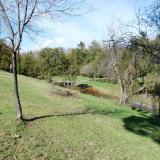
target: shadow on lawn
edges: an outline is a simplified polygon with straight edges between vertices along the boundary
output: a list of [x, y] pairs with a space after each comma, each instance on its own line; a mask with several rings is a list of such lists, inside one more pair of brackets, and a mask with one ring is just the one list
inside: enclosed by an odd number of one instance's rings
[[24, 121], [29, 122], [41, 119], [53, 117], [60, 117], [69, 116], [73, 116], [85, 114], [90, 114], [86, 112], [87, 113], [83, 112], [74, 112], [76, 113], [71, 113], [57, 114], [53, 114], [49, 115], [39, 116], [27, 119], [24, 119]]
[[29, 122], [36, 121], [36, 120], [48, 118], [53, 117], [63, 117], [72, 116], [87, 115], [87, 114], [94, 115], [107, 115], [114, 114], [112, 115], [118, 114], [121, 112], [118, 110], [112, 111], [108, 111], [101, 109], [103, 110], [96, 110], [86, 109], [86, 110], [79, 112], [66, 113], [60, 114], [53, 114], [41, 116], [39, 116], [27, 119], [24, 119], [25, 122]]
[[125, 128], [130, 131], [141, 136], [144, 136], [152, 139], [159, 144], [160, 144], [160, 121], [156, 120], [154, 117], [148, 116], [139, 117], [137, 116], [131, 116], [123, 119], [124, 125]]
[[[130, 116], [122, 119], [123, 120], [125, 129], [135, 134], [153, 139], [153, 140], [159, 144], [160, 144], [160, 121], [156, 120], [154, 117], [146, 115], [145, 113], [141, 112], [140, 111], [139, 116]], [[100, 115], [104, 116], [108, 115], [113, 117], [114, 116], [119, 117], [121, 121], [121, 113], [123, 116], [124, 117], [123, 112], [123, 111], [118, 109], [116, 110], [108, 110], [101, 108], [102, 109], [94, 108], [88, 108], [80, 112], [75, 112], [59, 114], [53, 114], [41, 116], [39, 116], [27, 119], [24, 119], [25, 122], [30, 122], [47, 118], [54, 117], [64, 117], [73, 116], [90, 115]]]

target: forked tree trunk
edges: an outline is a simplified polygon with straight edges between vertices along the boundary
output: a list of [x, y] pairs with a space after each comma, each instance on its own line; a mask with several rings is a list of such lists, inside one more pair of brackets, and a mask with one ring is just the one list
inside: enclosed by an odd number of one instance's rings
[[124, 85], [122, 81], [122, 80], [119, 79], [120, 89], [119, 103], [125, 106], [127, 105], [128, 95], [126, 90], [127, 90]]
[[16, 101], [16, 105], [17, 119], [19, 120], [23, 120], [23, 117], [21, 104], [19, 94], [18, 82], [17, 73], [17, 53], [15, 52], [13, 53], [12, 54], [12, 64], [13, 74], [14, 82], [13, 80], [14, 84], [14, 92]]

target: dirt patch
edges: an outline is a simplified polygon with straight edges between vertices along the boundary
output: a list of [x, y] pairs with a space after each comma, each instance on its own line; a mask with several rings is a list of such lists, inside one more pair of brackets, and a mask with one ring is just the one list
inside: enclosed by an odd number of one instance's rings
[[106, 94], [102, 93], [96, 89], [95, 89], [91, 87], [88, 88], [80, 89], [80, 93], [86, 94], [98, 97], [104, 97], [105, 95]]
[[56, 87], [58, 86], [54, 87], [53, 88], [51, 92], [52, 95], [56, 95], [66, 97], [73, 97], [77, 96], [77, 92], [76, 92], [72, 90], [60, 87]]
[[113, 99], [117, 100], [119, 98], [116, 96], [114, 96], [110, 94], [106, 93], [103, 91], [99, 89], [94, 88], [91, 86], [87, 84], [80, 84], [76, 86], [76, 90], [77, 90], [81, 93], [91, 95], [97, 97], [108, 99]]

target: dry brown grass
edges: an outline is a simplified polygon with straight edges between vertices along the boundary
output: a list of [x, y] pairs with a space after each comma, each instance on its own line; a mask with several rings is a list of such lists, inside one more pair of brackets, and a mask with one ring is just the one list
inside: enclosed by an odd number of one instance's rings
[[77, 96], [77, 92], [76, 92], [72, 90], [60, 87], [54, 86], [52, 90], [51, 89], [51, 94], [54, 95], [56, 95], [66, 97], [72, 97], [75, 96], [73, 97]]
[[98, 97], [104, 97], [105, 95], [105, 94], [99, 91], [98, 90], [91, 87], [83, 89], [80, 90], [81, 93], [90, 95]]

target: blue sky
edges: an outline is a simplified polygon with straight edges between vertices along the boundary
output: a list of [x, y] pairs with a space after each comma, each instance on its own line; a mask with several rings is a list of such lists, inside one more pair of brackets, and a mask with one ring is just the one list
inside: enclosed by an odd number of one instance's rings
[[96, 40], [100, 41], [104, 39], [105, 39], [107, 31], [107, 26], [110, 26], [118, 19], [124, 23], [126, 23], [133, 20], [135, 15], [135, 9], [140, 7], [144, 7], [148, 5], [148, 4], [152, 2], [152, 0], [86, 0], [86, 2], [84, 5], [84, 9], [92, 7], [93, 9], [92, 11], [85, 15], [77, 17], [78, 16], [72, 17], [64, 17], [58, 20], [53, 23], [46, 19], [41, 19], [41, 20], [37, 22], [39, 27], [44, 31], [38, 34], [38, 36], [34, 36], [34, 39], [25, 38], [23, 42], [21, 47], [23, 51], [38, 50], [45, 47], [60, 47], [69, 48], [76, 47], [79, 42], [83, 41], [88, 45], [91, 41]]

